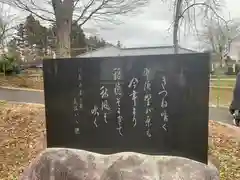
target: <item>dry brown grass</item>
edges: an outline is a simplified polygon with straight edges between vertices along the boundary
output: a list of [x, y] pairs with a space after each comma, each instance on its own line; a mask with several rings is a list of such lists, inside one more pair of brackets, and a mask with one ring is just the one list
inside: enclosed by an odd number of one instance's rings
[[43, 78], [39, 76], [24, 75], [20, 76], [2, 76], [1, 74], [0, 79], [0, 86], [14, 87], [27, 88], [34, 89], [38, 89], [43, 90]]
[[[17, 179], [23, 170], [36, 155], [45, 148], [45, 138], [44, 107], [40, 105], [22, 105], [3, 103], [0, 106], [0, 170], [0, 180], [13, 180]], [[220, 163], [219, 167], [221, 176], [221, 179], [236, 180], [240, 180], [240, 145], [238, 140], [240, 139], [239, 131], [234, 131], [228, 127], [210, 121], [209, 131], [210, 137], [210, 147], [209, 154]]]
[[29, 163], [44, 147], [45, 138], [45, 134], [44, 107], [40, 105], [23, 105], [5, 104], [1, 104], [0, 107], [0, 180], [12, 180], [16, 179], [23, 170]]
[[210, 121], [209, 126], [209, 134], [210, 138], [209, 147], [209, 154], [210, 154], [218, 159], [220, 163], [219, 172], [220, 170], [220, 179], [223, 180], [239, 180], [240, 178], [240, 129], [236, 127], [237, 128], [230, 128], [213, 121]]

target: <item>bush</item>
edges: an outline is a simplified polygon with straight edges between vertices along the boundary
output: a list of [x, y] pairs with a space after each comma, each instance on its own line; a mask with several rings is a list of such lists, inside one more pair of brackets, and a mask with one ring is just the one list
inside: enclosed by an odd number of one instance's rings
[[18, 63], [17, 63], [15, 58], [7, 55], [5, 53], [0, 59], [0, 72], [5, 74], [6, 75], [15, 73], [19, 73], [19, 69], [20, 71], [19, 67]]

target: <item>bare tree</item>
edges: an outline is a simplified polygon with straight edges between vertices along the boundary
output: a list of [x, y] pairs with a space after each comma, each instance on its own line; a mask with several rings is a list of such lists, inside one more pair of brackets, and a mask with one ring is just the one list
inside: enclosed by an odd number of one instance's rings
[[179, 48], [178, 42], [178, 38], [179, 26], [184, 22], [186, 27], [187, 22], [189, 26], [189, 27], [195, 29], [193, 30], [197, 31], [197, 22], [196, 20], [197, 16], [201, 15], [205, 20], [209, 18], [215, 18], [217, 19], [225, 22], [225, 21], [219, 14], [220, 9], [221, 11], [221, 5], [222, 5], [220, 0], [174, 0], [174, 22], [173, 39], [174, 49], [175, 53], [178, 53], [178, 46]]
[[90, 20], [97, 21], [107, 21], [114, 22], [114, 21], [118, 15], [125, 15], [131, 13], [135, 13], [138, 8], [144, 6], [149, 0], [1, 0], [10, 5], [26, 11], [31, 13], [37, 17], [43, 20], [52, 22], [56, 23], [57, 29], [57, 57], [70, 57], [70, 38], [71, 26], [73, 23], [77, 23], [83, 25]]
[[240, 36], [240, 22], [232, 20], [225, 22], [228, 24], [227, 25], [218, 21], [214, 20], [210, 20], [206, 23], [205, 28], [201, 34], [201, 43], [206, 46], [213, 52], [215, 53], [220, 60], [222, 67], [225, 63], [224, 59], [227, 57], [231, 47], [232, 42], [238, 37]]
[[4, 9], [4, 4], [0, 4], [0, 13], [1, 11], [0, 18], [0, 45], [3, 50], [7, 39], [7, 38], [13, 34], [13, 30], [15, 29], [15, 25], [13, 23], [14, 19], [16, 19], [16, 17], [14, 15], [8, 14], [8, 11], [5, 7]]

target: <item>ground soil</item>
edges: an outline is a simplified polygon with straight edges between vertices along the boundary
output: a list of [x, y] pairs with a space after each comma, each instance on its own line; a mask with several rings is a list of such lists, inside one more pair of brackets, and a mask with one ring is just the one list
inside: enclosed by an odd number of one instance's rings
[[[32, 159], [41, 151], [46, 147], [46, 138], [44, 105], [27, 105], [11, 104], [2, 102], [0, 105], [0, 180], [13, 180], [17, 179]], [[233, 130], [232, 128], [210, 121], [209, 128], [209, 157], [220, 170], [221, 179], [226, 180], [240, 180], [240, 143], [239, 138], [240, 130], [238, 129]]]

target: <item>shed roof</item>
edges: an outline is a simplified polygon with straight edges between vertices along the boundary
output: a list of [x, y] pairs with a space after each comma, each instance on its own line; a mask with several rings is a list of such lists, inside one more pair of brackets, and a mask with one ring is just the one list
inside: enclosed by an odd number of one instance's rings
[[[146, 47], [128, 48], [120, 48], [112, 46], [108, 46], [106, 47], [100, 48], [94, 51], [89, 52], [76, 56], [79, 57], [103, 57], [122, 56], [131, 56], [146, 55], [150, 55], [169, 54], [174, 54], [174, 47], [172, 46], [164, 46]], [[191, 53], [196, 53], [196, 51], [180, 47], [179, 48], [179, 52], [180, 54]]]

